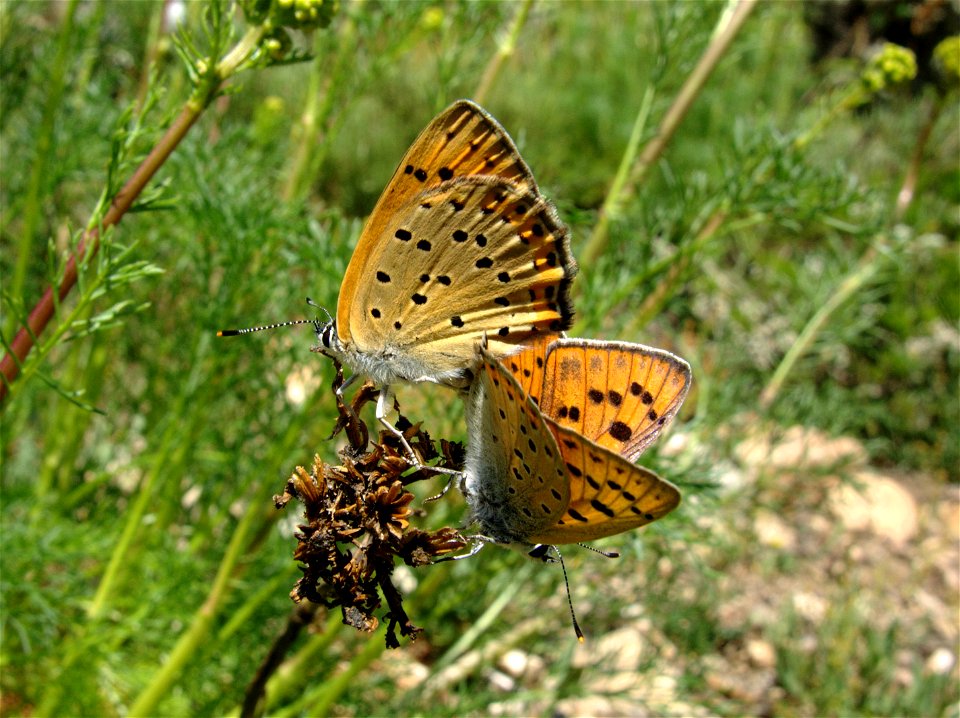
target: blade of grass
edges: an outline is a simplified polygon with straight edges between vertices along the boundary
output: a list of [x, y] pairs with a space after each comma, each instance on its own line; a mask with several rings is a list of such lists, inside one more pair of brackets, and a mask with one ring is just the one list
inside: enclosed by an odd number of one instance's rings
[[478, 104], [483, 104], [505, 61], [513, 55], [520, 34], [525, 24], [535, 0], [524, 0], [518, 7], [511, 21], [509, 29], [504, 33], [498, 43], [497, 50], [490, 59], [478, 84], [473, 94], [473, 98]]
[[[633, 193], [644, 178], [648, 170], [661, 156], [709, 77], [740, 30], [756, 4], [756, 0], [731, 0], [716, 28], [710, 43], [701, 58], [667, 111], [655, 136], [634, 161], [636, 147], [629, 144], [620, 165], [631, 167], [628, 179], [610, 190], [603, 208], [618, 208], [623, 198]], [[606, 248], [609, 238], [609, 222], [601, 210], [601, 215], [580, 257], [580, 268], [592, 266]], [[639, 123], [643, 110], [642, 106], [634, 127]], [[615, 190], [619, 196], [609, 197]]]

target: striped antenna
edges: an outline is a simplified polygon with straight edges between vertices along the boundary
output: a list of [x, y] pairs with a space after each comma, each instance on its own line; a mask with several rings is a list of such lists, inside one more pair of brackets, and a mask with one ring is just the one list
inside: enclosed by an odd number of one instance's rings
[[616, 550], [612, 551], [606, 551], [589, 545], [581, 542], [576, 544], [581, 547], [589, 550], [599, 554], [607, 558], [615, 559], [620, 557], [620, 553]]
[[[297, 319], [271, 324], [246, 328], [221, 330], [217, 331], [217, 337], [236, 336], [260, 331], [273, 329], [281, 327], [305, 324], [312, 324], [318, 333], [321, 331], [322, 325], [319, 319]], [[320, 310], [326, 315], [328, 322], [333, 322], [332, 318], [327, 310], [314, 302], [308, 296], [306, 299], [308, 305]]]
[[234, 336], [260, 331], [273, 329], [286, 326], [305, 324], [316, 324], [317, 320], [299, 319], [266, 325], [245, 328], [220, 330], [217, 331], [217, 336], [221, 337]]
[[[576, 636], [579, 643], [584, 643], [585, 637], [578, 623], [574, 609], [569, 583], [564, 561], [560, 552], [557, 546], [548, 544], [537, 544], [527, 554], [532, 558], [538, 559], [546, 563], [558, 562], [560, 563], [565, 584], [566, 593], [571, 619]], [[551, 550], [556, 554], [556, 559], [550, 554]]]

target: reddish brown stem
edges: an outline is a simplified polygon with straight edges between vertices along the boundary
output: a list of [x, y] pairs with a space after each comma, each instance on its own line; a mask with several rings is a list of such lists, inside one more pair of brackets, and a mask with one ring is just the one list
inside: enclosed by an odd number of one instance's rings
[[0, 362], [0, 372], [2, 379], [0, 386], [0, 402], [4, 401], [9, 392], [10, 386], [19, 374], [22, 363], [35, 344], [35, 340], [44, 330], [53, 316], [56, 305], [54, 298], [55, 290], [59, 301], [63, 301], [78, 281], [78, 262], [95, 255], [99, 248], [100, 231], [118, 223], [157, 171], [165, 162], [198, 118], [203, 108], [199, 105], [190, 101], [184, 108], [162, 138], [127, 182], [114, 197], [108, 210], [99, 225], [86, 231], [76, 250], [68, 260], [62, 280], [58, 287], [49, 287], [29, 315], [27, 326], [20, 329], [11, 345], [11, 352], [6, 354]]

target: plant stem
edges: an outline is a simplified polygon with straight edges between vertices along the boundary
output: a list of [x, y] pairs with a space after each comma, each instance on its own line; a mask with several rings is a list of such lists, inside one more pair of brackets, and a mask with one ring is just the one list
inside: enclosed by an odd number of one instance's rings
[[896, 221], [900, 221], [914, 199], [921, 164], [926, 146], [945, 103], [943, 95], [938, 94], [932, 101], [929, 111], [927, 120], [919, 132], [914, 150], [912, 155], [901, 187], [897, 195], [894, 217]]
[[[592, 232], [587, 248], [601, 241], [605, 244], [609, 229], [610, 220], [619, 216], [622, 203], [626, 196], [625, 189], [631, 174], [631, 168], [635, 162], [640, 143], [652, 106], [654, 95], [653, 87], [648, 85], [635, 120], [633, 129], [616, 174], [599, 213], [597, 223]], [[583, 283], [577, 283], [577, 287], [583, 287]]]
[[267, 683], [265, 711], [271, 715], [277, 715], [279, 710], [278, 705], [289, 696], [298, 693], [302, 694], [311, 671], [343, 629], [342, 617], [338, 609], [330, 613], [329, 617], [321, 630], [311, 636], [297, 652], [280, 666]]
[[61, 103], [67, 70], [67, 54], [75, 37], [75, 26], [74, 22], [78, 1], [72, 0], [67, 6], [59, 33], [55, 60], [52, 64], [53, 71], [44, 80], [46, 96], [38, 129], [34, 156], [23, 202], [23, 219], [12, 281], [9, 290], [11, 296], [18, 297], [22, 296], [31, 257], [35, 256], [36, 234], [41, 216], [41, 197], [44, 181], [47, 176], [48, 159], [53, 156], [52, 146], [57, 110]]
[[797, 339], [787, 352], [760, 396], [760, 408], [768, 409], [776, 399], [788, 375], [800, 357], [806, 353], [823, 326], [835, 311], [841, 306], [873, 276], [879, 267], [877, 246], [872, 246], [865, 253], [853, 271], [843, 279], [837, 289], [831, 293], [827, 300], [810, 319]]
[[253, 679], [246, 689], [240, 715], [244, 718], [252, 718], [258, 715], [258, 711], [262, 710], [267, 682], [280, 666], [284, 656], [300, 634], [304, 627], [311, 623], [320, 607], [315, 604], [304, 602], [295, 607], [288, 618], [285, 628], [275, 639], [267, 655], [262, 662]]
[[504, 62], [514, 53], [519, 36], [535, 0], [524, 0], [519, 6], [513, 18], [508, 32], [504, 34], [498, 45], [497, 50], [491, 58], [486, 67], [479, 83], [473, 94], [473, 98], [477, 103], [482, 104], [486, 101], [486, 97], [494, 82]]
[[683, 276], [696, 249], [703, 246], [708, 240], [714, 236], [723, 224], [727, 217], [726, 210], [717, 210], [707, 220], [704, 226], [694, 240], [691, 250], [683, 252], [681, 256], [677, 257], [667, 271], [665, 277], [657, 283], [656, 288], [647, 297], [627, 327], [627, 334], [633, 334], [640, 330], [658, 314], [667, 300], [672, 294], [673, 289]]
[[312, 691], [305, 693], [300, 700], [280, 711], [274, 712], [275, 716], [299, 715], [308, 708], [310, 716], [328, 716], [334, 704], [353, 683], [357, 675], [366, 668], [386, 650], [384, 633], [381, 629], [370, 635], [360, 652], [355, 656], [346, 669], [324, 681]]
[[157, 707], [186, 666], [209, 638], [214, 626], [214, 620], [227, 597], [230, 582], [235, 579], [240, 559], [244, 555], [249, 533], [262, 514], [261, 500], [255, 495], [250, 498], [245, 514], [237, 525], [206, 600], [194, 616], [192, 624], [179, 639], [164, 663], [154, 675], [151, 682], [138, 697], [129, 710], [129, 715], [136, 716], [157, 715]]
[[[628, 181], [623, 183], [618, 191], [622, 197], [605, 199], [604, 207], [617, 207], [622, 198], [632, 193], [643, 179], [649, 169], [661, 156], [715, 67], [755, 6], [758, 0], [732, 0], [729, 11], [724, 13], [707, 48], [665, 115], [655, 136], [646, 146], [631, 170]], [[605, 249], [609, 240], [608, 223], [602, 215], [581, 255], [581, 267], [589, 266], [596, 262]]]
[[187, 102], [174, 122], [127, 182], [116, 194], [102, 219], [92, 218], [75, 252], [70, 256], [59, 287], [49, 287], [29, 315], [26, 326], [21, 328], [11, 344], [11, 349], [0, 362], [0, 403], [9, 395], [10, 386], [19, 374], [24, 360], [55, 313], [56, 305], [66, 297], [77, 282], [79, 262], [94, 255], [99, 248], [100, 233], [119, 222], [148, 183], [180, 143], [205, 109], [216, 96], [220, 86], [254, 53], [265, 31], [264, 26], [254, 26], [249, 29], [241, 40], [217, 65], [217, 76], [220, 80], [201, 86]]

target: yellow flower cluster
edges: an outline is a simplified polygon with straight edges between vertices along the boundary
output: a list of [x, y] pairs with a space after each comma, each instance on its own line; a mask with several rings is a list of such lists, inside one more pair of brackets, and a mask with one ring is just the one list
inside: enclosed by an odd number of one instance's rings
[[938, 44], [934, 50], [934, 55], [935, 61], [947, 81], [953, 83], [960, 81], [960, 35], [955, 35], [944, 39]]
[[916, 77], [917, 71], [916, 57], [912, 51], [904, 47], [891, 43], [885, 43], [879, 53], [872, 58], [864, 70], [861, 80], [866, 89], [872, 93], [879, 92], [889, 86], [911, 80]]
[[337, 0], [276, 0], [274, 24], [305, 30], [327, 25], [337, 9], [338, 4]]

